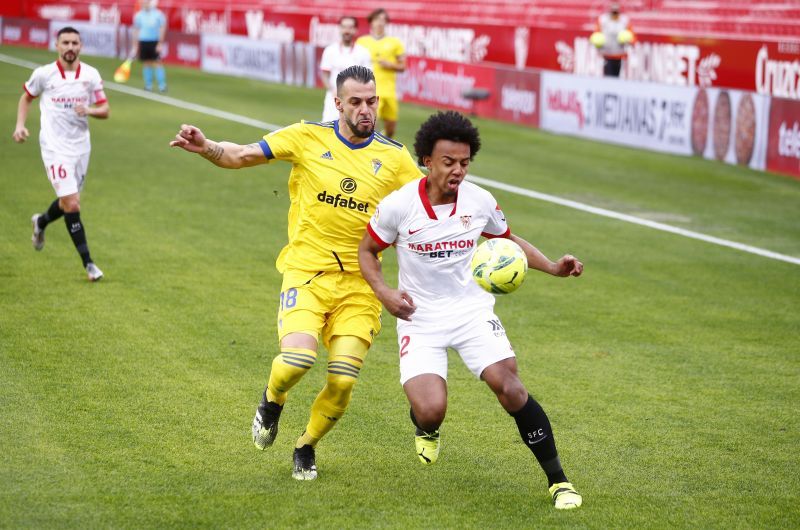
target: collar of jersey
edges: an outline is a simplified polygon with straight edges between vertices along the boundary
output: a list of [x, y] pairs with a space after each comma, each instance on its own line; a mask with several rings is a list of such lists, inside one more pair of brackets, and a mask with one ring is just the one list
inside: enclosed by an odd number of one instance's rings
[[[59, 59], [57, 59], [56, 62], [57, 67], [62, 78], [62, 79], [66, 79], [65, 70]], [[75, 72], [75, 78], [76, 80], [80, 77], [81, 65], [79, 61], [76, 69]]]
[[348, 148], [353, 149], [360, 149], [368, 146], [372, 141], [374, 137], [374, 131], [370, 135], [368, 140], [360, 144], [354, 144], [349, 141], [340, 134], [339, 129], [338, 120], [333, 122], [334, 126], [334, 130], [336, 135], [341, 142], [345, 144]]
[[[434, 220], [438, 220], [438, 218], [431, 203], [426, 190], [427, 176], [424, 176], [420, 181], [418, 189], [420, 198], [424, 208], [429, 218]], [[456, 213], [458, 194], [456, 194], [456, 201], [454, 201], [452, 210], [449, 217], [451, 217]]]

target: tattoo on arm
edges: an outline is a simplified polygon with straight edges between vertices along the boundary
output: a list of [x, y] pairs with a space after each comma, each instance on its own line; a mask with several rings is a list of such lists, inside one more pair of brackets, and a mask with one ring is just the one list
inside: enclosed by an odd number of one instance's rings
[[224, 153], [224, 148], [217, 144], [213, 145], [210, 145], [203, 151], [202, 156], [212, 161], [216, 161], [220, 160]]

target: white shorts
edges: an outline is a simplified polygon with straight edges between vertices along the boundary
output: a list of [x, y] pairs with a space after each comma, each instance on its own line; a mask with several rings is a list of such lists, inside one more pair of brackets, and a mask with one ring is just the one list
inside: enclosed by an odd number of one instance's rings
[[415, 376], [426, 374], [435, 374], [447, 380], [447, 347], [456, 350], [469, 370], [478, 378], [488, 366], [505, 359], [516, 356], [499, 319], [490, 309], [455, 321], [451, 320], [452, 324], [444, 328], [441, 319], [425, 321], [412, 315], [412, 322], [398, 320], [397, 326], [400, 361], [400, 381], [402, 385]]
[[322, 118], [322, 122], [335, 121], [339, 119], [340, 114], [338, 110], [335, 105], [334, 96], [328, 91], [326, 91]]
[[42, 150], [42, 156], [47, 176], [51, 183], [58, 197], [62, 197], [78, 193], [82, 190], [89, 163], [90, 156], [89, 152], [79, 155], [64, 155], [51, 151]]

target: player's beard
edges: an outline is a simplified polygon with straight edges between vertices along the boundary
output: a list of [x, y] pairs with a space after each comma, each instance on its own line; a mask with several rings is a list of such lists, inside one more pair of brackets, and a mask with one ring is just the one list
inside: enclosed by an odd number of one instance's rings
[[345, 116], [346, 123], [351, 131], [356, 137], [361, 138], [367, 138], [373, 133], [374, 129], [375, 122], [373, 121], [367, 131], [358, 129], [358, 125], [350, 121], [349, 118]]
[[63, 61], [69, 64], [71, 64], [77, 60], [78, 56], [76, 52], [72, 51], [67, 51], [61, 57]]

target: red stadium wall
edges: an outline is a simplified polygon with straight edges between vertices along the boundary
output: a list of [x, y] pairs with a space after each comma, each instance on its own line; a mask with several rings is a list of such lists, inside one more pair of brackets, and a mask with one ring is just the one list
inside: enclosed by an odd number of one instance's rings
[[[487, 6], [487, 16], [477, 23], [440, 22], [460, 19], [455, 16], [444, 16], [432, 7], [424, 12], [411, 10], [393, 12], [389, 32], [404, 40], [409, 56], [468, 64], [496, 63], [522, 68], [536, 68], [565, 71], [599, 77], [603, 62], [588, 41], [588, 30], [577, 22], [561, 23], [559, 28], [525, 25], [532, 16], [523, 17], [519, 26], [506, 25], [495, 15], [489, 16], [491, 8]], [[776, 37], [703, 37], [637, 32], [637, 42], [631, 47], [626, 76], [632, 79], [701, 87], [716, 86], [741, 89], [793, 99], [800, 99], [800, 60], [800, 22], [796, 36]], [[162, 0], [159, 7], [167, 14], [171, 29], [190, 34], [232, 34], [282, 42], [302, 41], [324, 46], [337, 38], [337, 20], [342, 8], [334, 12], [330, 6], [312, 10], [277, 1], [268, 5], [257, 3], [212, 2], [205, 0], [191, 0], [181, 3], [171, 0]], [[20, 12], [27, 18], [90, 20], [95, 23], [130, 24], [136, 7], [136, 0], [60, 0], [21, 0], [2, 3], [0, 15], [18, 16]]]
[[774, 98], [771, 101], [767, 150], [767, 169], [776, 172], [790, 174], [800, 178], [800, 101]]
[[[429, 23], [398, 14], [389, 29], [405, 41], [409, 58], [408, 70], [398, 80], [399, 96], [407, 101], [543, 128], [550, 131], [686, 155], [694, 155], [800, 176], [800, 38], [752, 39], [677, 37], [640, 33], [630, 50], [625, 73], [629, 80], [588, 79], [601, 74], [602, 60], [588, 41], [587, 31], [491, 24]], [[161, 7], [168, 13], [171, 27], [165, 57], [167, 62], [249, 77], [264, 78], [263, 65], [237, 65], [235, 60], [219, 62], [219, 53], [236, 56], [231, 50], [269, 48], [275, 57], [269, 79], [291, 84], [319, 84], [314, 71], [321, 46], [337, 38], [337, 20], [332, 16], [278, 12], [278, 8], [212, 7], [193, 1], [189, 7], [162, 3]], [[59, 20], [73, 19], [96, 45], [116, 40], [116, 47], [100, 50], [102, 55], [124, 55], [130, 45], [128, 28], [135, 8], [132, 2], [110, 4], [81, 0], [53, 3], [37, 0], [0, 4], [2, 43], [47, 48]], [[640, 122], [624, 117], [629, 109], [638, 109], [649, 119]], [[728, 102], [727, 121], [720, 118], [719, 102]], [[317, 50], [301, 45], [297, 42], [311, 42]], [[467, 99], [467, 93], [484, 97]]]

